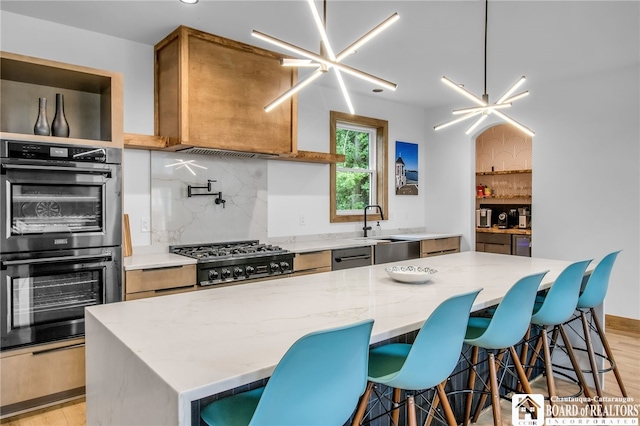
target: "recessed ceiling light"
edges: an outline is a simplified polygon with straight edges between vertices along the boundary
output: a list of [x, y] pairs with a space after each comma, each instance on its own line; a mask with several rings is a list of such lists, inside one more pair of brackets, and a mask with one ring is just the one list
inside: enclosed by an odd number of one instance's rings
[[377, 88], [376, 88], [372, 90], [373, 92], [378, 93], [383, 92], [383, 89]]
[[188, 4], [194, 4], [198, 3], [199, 0], [179, 0], [183, 3]]

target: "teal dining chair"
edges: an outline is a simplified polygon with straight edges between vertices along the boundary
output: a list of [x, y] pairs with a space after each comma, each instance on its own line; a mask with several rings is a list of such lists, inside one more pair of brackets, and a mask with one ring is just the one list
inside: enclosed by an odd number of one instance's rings
[[[620, 250], [608, 254], [596, 265], [578, 299], [577, 306], [577, 313], [568, 323], [580, 318], [582, 325], [582, 331], [581, 335], [586, 347], [577, 347], [574, 343], [574, 349], [587, 352], [591, 369], [582, 371], [591, 372], [597, 396], [601, 399], [603, 395], [600, 374], [613, 370], [618, 385], [623, 396], [628, 397], [621, 375], [615, 361], [614, 355], [606, 337], [605, 331], [595, 309], [603, 303], [606, 296], [612, 269]], [[595, 353], [591, 336], [592, 331], [599, 338], [606, 354]], [[609, 365], [604, 368], [598, 368], [597, 358], [607, 361]], [[590, 319], [586, 317], [588, 312], [590, 315]]]
[[305, 425], [312, 426], [343, 425], [351, 415], [366, 386], [369, 346], [373, 320], [368, 320], [351, 325], [310, 333], [297, 340], [289, 349], [277, 365], [266, 386], [224, 398], [213, 402], [204, 407], [201, 412], [201, 418], [208, 426], [245, 426], [249, 425], [274, 426], [296, 426]]
[[[351, 424], [356, 425], [362, 423], [370, 397], [375, 385], [385, 385], [393, 389], [393, 408], [389, 410], [394, 424], [398, 425], [399, 409], [400, 405], [406, 405], [408, 426], [416, 425], [416, 408], [414, 391], [427, 390], [435, 387], [443, 408], [447, 422], [451, 426], [455, 426], [456, 422], [444, 391], [444, 384], [459, 360], [466, 327], [472, 305], [481, 289], [447, 298], [434, 310], [421, 328], [412, 344], [398, 343], [388, 344], [371, 349], [369, 356], [368, 382], [367, 389], [361, 399]], [[404, 403], [400, 401], [401, 390], [407, 391]]]
[[512, 357], [517, 379], [526, 393], [532, 393], [523, 367], [515, 350], [514, 346], [522, 340], [530, 324], [537, 293], [543, 278], [548, 271], [526, 276], [518, 280], [508, 291], [495, 309], [490, 311], [490, 316], [473, 316], [469, 318], [464, 342], [472, 347], [468, 384], [468, 392], [464, 415], [464, 425], [468, 424], [470, 417], [474, 394], [479, 393], [474, 390], [480, 348], [486, 349], [489, 372], [479, 401], [472, 422], [476, 422], [479, 415], [486, 401], [487, 391], [491, 394], [491, 403], [493, 411], [494, 426], [502, 426], [498, 377], [498, 366], [507, 367], [502, 363], [504, 355], [508, 351]]
[[[553, 406], [557, 396], [551, 354], [551, 349], [556, 347], [558, 332], [563, 339], [564, 347], [576, 376], [580, 388], [574, 397], [584, 392], [586, 397], [591, 398], [590, 393], [566, 332], [562, 324], [571, 317], [576, 308], [581, 286], [586, 269], [592, 260], [585, 260], [572, 263], [559, 274], [547, 292], [537, 297], [534, 306], [531, 324], [539, 326], [539, 333], [532, 338], [537, 341], [526, 370], [530, 374], [537, 359], [541, 358], [544, 362], [549, 402]], [[551, 328], [553, 331], [550, 345], [548, 334]]]

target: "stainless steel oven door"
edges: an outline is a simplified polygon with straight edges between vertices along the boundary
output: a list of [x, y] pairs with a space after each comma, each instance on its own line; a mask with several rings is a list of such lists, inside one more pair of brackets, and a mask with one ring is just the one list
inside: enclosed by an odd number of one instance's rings
[[122, 238], [122, 209], [120, 164], [99, 164], [62, 162], [58, 164], [39, 161], [30, 161], [10, 159], [2, 159], [1, 170], [3, 222], [1, 228], [1, 248], [3, 253], [51, 250], [84, 247], [120, 246]]
[[121, 251], [119, 247], [93, 249], [67, 250], [53, 252], [2, 254], [1, 263], [1, 351], [19, 347], [50, 342], [84, 335], [84, 313], [85, 307], [122, 300]]

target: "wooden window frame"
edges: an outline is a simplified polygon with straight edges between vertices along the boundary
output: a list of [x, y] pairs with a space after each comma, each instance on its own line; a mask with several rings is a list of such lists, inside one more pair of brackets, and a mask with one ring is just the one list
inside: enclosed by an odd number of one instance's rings
[[[387, 171], [388, 163], [388, 121], [384, 120], [338, 112], [336, 111], [330, 111], [330, 150], [331, 154], [336, 154], [336, 135], [337, 123], [342, 123], [373, 128], [375, 129], [376, 139], [375, 143], [376, 151], [376, 199], [374, 203], [380, 205], [388, 220], [388, 175]], [[337, 214], [336, 206], [336, 173], [337, 167], [335, 163], [330, 164], [330, 223], [360, 222], [364, 220], [364, 212], [361, 214], [353, 214], [345, 215]], [[368, 219], [373, 220], [383, 220], [377, 209], [367, 214]]]

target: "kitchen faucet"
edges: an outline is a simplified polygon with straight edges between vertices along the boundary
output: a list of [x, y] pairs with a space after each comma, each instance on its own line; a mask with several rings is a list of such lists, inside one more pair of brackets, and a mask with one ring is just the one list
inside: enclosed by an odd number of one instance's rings
[[364, 233], [364, 237], [367, 237], [367, 231], [373, 229], [369, 226], [367, 226], [367, 209], [370, 208], [375, 207], [379, 210], [380, 214], [381, 220], [384, 220], [384, 215], [382, 209], [379, 205], [367, 205], [364, 209], [364, 225], [363, 229]]

